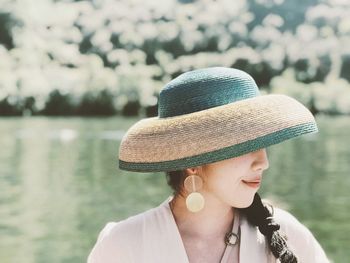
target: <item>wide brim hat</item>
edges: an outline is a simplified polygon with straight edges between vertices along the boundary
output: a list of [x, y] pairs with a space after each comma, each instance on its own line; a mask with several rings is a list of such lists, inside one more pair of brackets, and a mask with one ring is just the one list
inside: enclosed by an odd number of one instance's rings
[[275, 94], [261, 95], [255, 82], [249, 74], [237, 69], [218, 67], [213, 67], [186, 72], [169, 82], [160, 92], [158, 104], [158, 116], [140, 120], [129, 129], [122, 139], [119, 150], [119, 168], [124, 170], [143, 172], [173, 171], [211, 163], [235, 157], [267, 147], [304, 134], [317, 132], [318, 128], [313, 115], [306, 107], [293, 98], [285, 95]]

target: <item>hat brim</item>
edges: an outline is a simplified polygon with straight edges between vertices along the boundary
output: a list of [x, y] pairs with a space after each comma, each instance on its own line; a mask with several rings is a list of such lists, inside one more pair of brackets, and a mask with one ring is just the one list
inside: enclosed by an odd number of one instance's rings
[[235, 157], [273, 145], [304, 134], [313, 133], [318, 131], [317, 125], [313, 116], [307, 108], [296, 100], [288, 96], [275, 94], [260, 96], [184, 115], [166, 118], [153, 117], [141, 120], [134, 124], [123, 137], [119, 150], [119, 168], [127, 171], [150, 172], [169, 171], [182, 169], [211, 163]]

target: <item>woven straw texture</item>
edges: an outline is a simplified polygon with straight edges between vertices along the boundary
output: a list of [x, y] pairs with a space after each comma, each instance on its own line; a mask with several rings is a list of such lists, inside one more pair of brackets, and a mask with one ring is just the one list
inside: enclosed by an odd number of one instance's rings
[[318, 131], [313, 115], [301, 103], [290, 97], [283, 95], [265, 95], [239, 101], [192, 113], [174, 117], [162, 118], [157, 117], [144, 119], [132, 126], [122, 140], [119, 152], [119, 167], [126, 170], [146, 172], [176, 170], [230, 158], [263, 148], [300, 135]]

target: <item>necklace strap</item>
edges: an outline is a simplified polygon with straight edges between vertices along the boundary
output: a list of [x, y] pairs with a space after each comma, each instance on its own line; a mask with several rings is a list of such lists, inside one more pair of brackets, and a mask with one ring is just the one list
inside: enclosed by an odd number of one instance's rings
[[225, 244], [229, 246], [233, 246], [237, 244], [238, 243], [240, 238], [239, 223], [239, 215], [238, 211], [235, 211], [235, 213], [233, 225], [232, 230], [225, 235]]

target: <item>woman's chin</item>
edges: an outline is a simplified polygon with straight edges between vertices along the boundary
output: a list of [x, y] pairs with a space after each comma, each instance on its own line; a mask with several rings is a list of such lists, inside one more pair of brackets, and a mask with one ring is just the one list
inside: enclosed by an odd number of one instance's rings
[[250, 206], [253, 202], [254, 198], [254, 195], [250, 196], [252, 197], [247, 197], [246, 199], [242, 200], [241, 199], [239, 203], [235, 203], [234, 207], [237, 208], [246, 208]]

